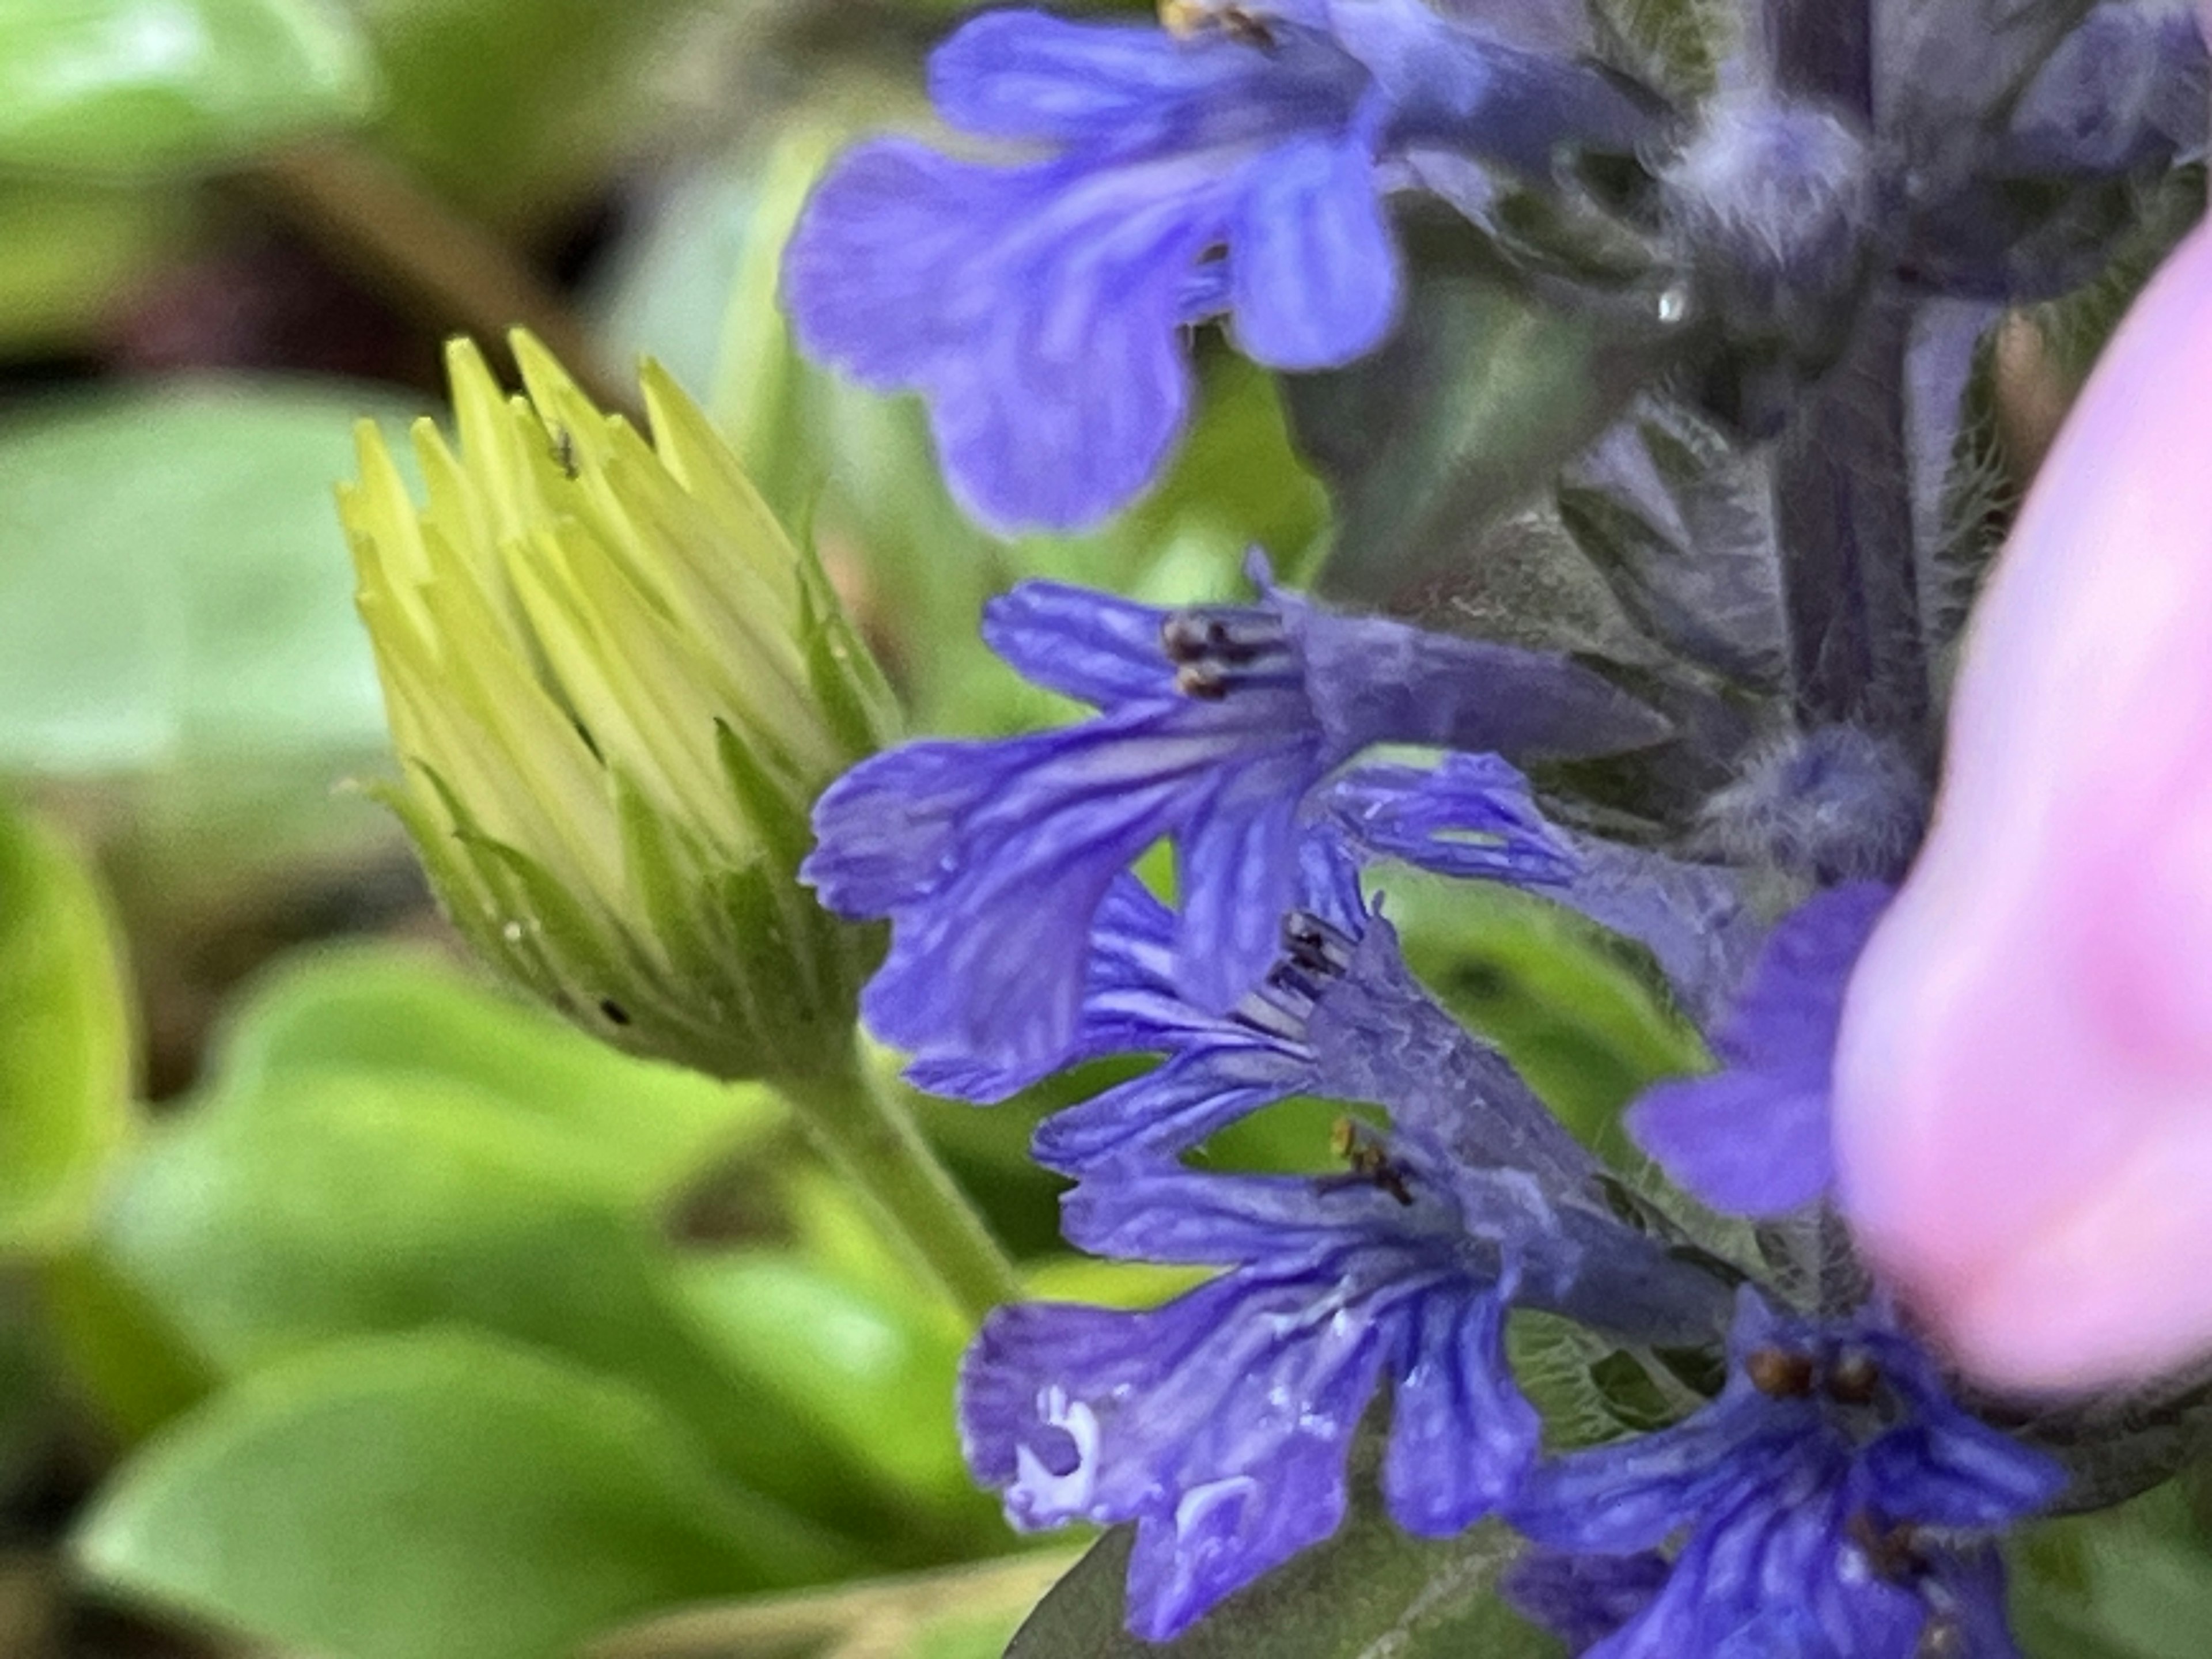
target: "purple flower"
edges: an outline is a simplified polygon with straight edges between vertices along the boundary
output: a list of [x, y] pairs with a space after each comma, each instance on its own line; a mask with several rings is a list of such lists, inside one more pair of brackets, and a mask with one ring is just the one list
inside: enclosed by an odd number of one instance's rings
[[[1310, 832], [1303, 847], [1301, 902], [1281, 919], [1280, 952], [1255, 989], [1220, 1016], [1190, 1005], [1173, 978], [1174, 915], [1131, 876], [1120, 877], [1097, 915], [1079, 1042], [1070, 1060], [1134, 1050], [1162, 1054], [1162, 1065], [1045, 1121], [1034, 1146], [1039, 1162], [1066, 1174], [1085, 1174], [1131, 1160], [1160, 1161], [1192, 1149], [1225, 1125], [1273, 1103], [1301, 1094], [1388, 1105], [1396, 1124], [1427, 1133], [1468, 1163], [1522, 1169], [1556, 1191], [1582, 1186], [1595, 1164], [1497, 1051], [1468, 1033], [1431, 1000], [1406, 969], [1393, 928], [1362, 901], [1356, 867], [1332, 833]], [[1029, 1079], [921, 1064], [909, 1074], [921, 1085], [976, 1098], [994, 1098]]]
[[1210, 1012], [1231, 1009], [1275, 957], [1279, 920], [1298, 892], [1300, 820], [1316, 788], [1370, 743], [1423, 744], [1514, 754], [1587, 755], [1645, 744], [1665, 734], [1659, 717], [1565, 657], [1426, 632], [1397, 622], [1337, 616], [1268, 586], [1256, 605], [1164, 611], [1055, 583], [1030, 583], [992, 604], [984, 627], [992, 647], [1034, 681], [1100, 706], [1098, 717], [1070, 727], [995, 741], [918, 741], [870, 759], [830, 787], [815, 809], [819, 844], [801, 871], [836, 912], [891, 919], [892, 948], [863, 997], [863, 1012], [877, 1035], [933, 1064], [1031, 1075], [1064, 1057], [1078, 1036], [1093, 920], [1115, 876], [1163, 836], [1176, 842], [1181, 896], [1172, 977], [1187, 1001]]
[[1778, 1215], [1820, 1198], [1833, 1179], [1830, 1111], [1832, 1062], [1848, 976], [1894, 890], [1879, 882], [1854, 882], [1822, 892], [1792, 913], [1774, 928], [1716, 1043], [1724, 1067], [1714, 1074], [1662, 1083], [1647, 1091], [1629, 1109], [1630, 1132], [1680, 1185], [1714, 1207], [1750, 1216]]
[[1070, 1238], [1103, 1253], [1222, 1265], [1224, 1275], [1158, 1310], [1133, 1313], [1060, 1304], [1018, 1304], [992, 1315], [963, 1364], [960, 1402], [963, 1443], [978, 1480], [1003, 1491], [1009, 1520], [1027, 1530], [1079, 1521], [1138, 1522], [1129, 1577], [1129, 1626], [1152, 1640], [1173, 1637], [1220, 1599], [1334, 1532], [1346, 1511], [1347, 1449], [1365, 1409], [1387, 1376], [1392, 1388], [1392, 1429], [1382, 1472], [1385, 1502], [1400, 1525], [1429, 1536], [1461, 1531], [1508, 1496], [1534, 1458], [1540, 1425], [1505, 1365], [1502, 1324], [1523, 1245], [1550, 1226], [1543, 1201], [1525, 1176], [1469, 1176], [1407, 1141], [1358, 1143], [1353, 1173], [1320, 1178], [1204, 1176], [1169, 1166], [1079, 1185], [1066, 1202]]
[[1135, 496], [1158, 472], [1187, 415], [1191, 392], [1183, 334], [1189, 325], [1226, 313], [1240, 349], [1270, 367], [1301, 371], [1345, 363], [1374, 349], [1389, 331], [1400, 297], [1397, 256], [1381, 200], [1391, 157], [1414, 146], [1542, 168], [1556, 143], [1577, 138], [1626, 149], [1646, 126], [1641, 107], [1590, 69], [1447, 20], [1419, 0], [1264, 0], [1236, 7], [1185, 3], [1183, 37], [1146, 27], [1075, 23], [1025, 9], [985, 14], [957, 31], [931, 59], [931, 94], [947, 122], [980, 137], [1045, 152], [1038, 160], [958, 161], [911, 140], [881, 139], [848, 153], [819, 186], [787, 253], [785, 295], [802, 343], [874, 387], [925, 394], [951, 486], [970, 513], [989, 526], [1072, 528], [1094, 523]]
[[[1627, 1558], [1628, 1572], [1590, 1571], [1577, 1606], [1572, 1571], [1541, 1565], [1524, 1607], [1585, 1638], [1617, 1625], [1586, 1650], [1591, 1659], [1913, 1659], [1942, 1630], [1945, 1651], [1985, 1659], [2012, 1656], [1991, 1535], [2051, 1503], [2065, 1479], [2057, 1467], [1958, 1409], [1920, 1348], [1875, 1318], [1824, 1323], [1777, 1314], [1748, 1289], [1741, 1293], [1723, 1392], [1710, 1405], [1669, 1429], [1569, 1455], [1530, 1474], [1510, 1506], [1510, 1519], [1542, 1547], [1577, 1555]], [[1663, 1583], [1644, 1600], [1635, 1581], [1649, 1577], [1648, 1554], [1680, 1538]]]

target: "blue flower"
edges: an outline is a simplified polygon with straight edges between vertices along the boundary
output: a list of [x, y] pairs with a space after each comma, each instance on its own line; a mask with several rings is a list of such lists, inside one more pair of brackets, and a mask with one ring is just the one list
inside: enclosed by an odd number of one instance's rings
[[1387, 1376], [1392, 1387], [1392, 1431], [1382, 1475], [1386, 1504], [1400, 1525], [1428, 1536], [1458, 1532], [1508, 1497], [1534, 1458], [1540, 1425], [1504, 1362], [1503, 1321], [1522, 1246], [1549, 1226], [1542, 1201], [1526, 1176], [1453, 1177], [1447, 1164], [1403, 1144], [1361, 1143], [1353, 1174], [1317, 1178], [1206, 1176], [1167, 1167], [1081, 1184], [1067, 1199], [1068, 1236], [1103, 1253], [1224, 1266], [1225, 1273], [1160, 1309], [1133, 1313], [1048, 1303], [1003, 1308], [988, 1320], [963, 1367], [959, 1402], [963, 1442], [977, 1480], [1004, 1492], [1009, 1520], [1026, 1530], [1083, 1521], [1139, 1523], [1128, 1581], [1130, 1628], [1152, 1640], [1171, 1638], [1225, 1595], [1333, 1533], [1346, 1512], [1346, 1451], [1367, 1406]]
[[[1741, 1292], [1723, 1392], [1710, 1405], [1669, 1429], [1567, 1456], [1532, 1472], [1512, 1502], [1509, 1518], [1541, 1547], [1573, 1554], [1626, 1558], [1626, 1572], [1591, 1572], [1580, 1612], [1569, 1618], [1575, 1574], [1540, 1566], [1524, 1606], [1583, 1634], [1618, 1625], [1586, 1650], [1595, 1659], [1911, 1659], [1940, 1628], [1950, 1651], [1983, 1659], [2013, 1654], [2003, 1621], [2002, 1576], [1989, 1540], [2055, 1498], [2065, 1478], [2056, 1466], [1958, 1409], [1919, 1347], [1874, 1317], [1823, 1323], [1778, 1314], [1750, 1290]], [[1643, 1601], [1636, 1585], [1650, 1583], [1650, 1555], [1679, 1539], [1663, 1581]]]
[[[1004, 1308], [988, 1319], [963, 1368], [960, 1414], [970, 1465], [1024, 1528], [1083, 1521], [1138, 1522], [1129, 1590], [1132, 1628], [1155, 1639], [1173, 1635], [1222, 1597], [1332, 1532], [1344, 1514], [1348, 1438], [1386, 1379], [1394, 1417], [1382, 1474], [1385, 1502], [1401, 1526], [1428, 1536], [1455, 1533], [1504, 1501], [1534, 1459], [1539, 1424], [1507, 1370], [1501, 1334], [1507, 1304], [1522, 1302], [1646, 1342], [1711, 1342], [1729, 1306], [1721, 1281], [1611, 1214], [1600, 1169], [1497, 1054], [1445, 1016], [1407, 974], [1389, 923], [1364, 905], [1353, 863], [1326, 828], [1303, 844], [1304, 904], [1285, 922], [1283, 955], [1263, 988], [1226, 1018], [1192, 1008], [1174, 988], [1170, 912], [1125, 875], [1102, 912], [1085, 1021], [1100, 1045], [1141, 1042], [1167, 1052], [1161, 1067], [1047, 1121], [1038, 1138], [1043, 1161], [1082, 1176], [1063, 1204], [1069, 1240], [1103, 1256], [1218, 1267], [1221, 1276], [1163, 1308], [1135, 1313], [1046, 1304]], [[1389, 1128], [1340, 1118], [1331, 1139], [1344, 1170], [1308, 1177], [1225, 1175], [1185, 1169], [1175, 1158], [1225, 1121], [1296, 1092], [1383, 1106]]]
[[1174, 950], [1174, 982], [1196, 1008], [1224, 1012], [1255, 983], [1276, 955], [1279, 921], [1298, 892], [1300, 821], [1316, 789], [1365, 746], [1387, 741], [1536, 756], [1595, 754], [1655, 741], [1668, 730], [1658, 715], [1562, 656], [1426, 632], [1397, 622], [1336, 616], [1269, 586], [1257, 605], [1164, 611], [1058, 584], [1029, 583], [992, 605], [984, 629], [993, 647], [1034, 681], [1101, 707], [1098, 717], [1068, 728], [992, 741], [922, 741], [873, 757], [834, 784], [816, 806], [818, 845], [801, 872], [835, 912], [892, 921], [891, 951], [863, 997], [863, 1012], [878, 1036], [931, 1062], [1031, 1074], [1066, 1055], [1079, 1030], [1093, 920], [1115, 875], [1163, 836], [1175, 841], [1182, 899]]
[[1447, 20], [1419, 0], [1267, 0], [1239, 6], [1184, 3], [1182, 39], [1149, 27], [1074, 23], [1026, 9], [986, 14], [954, 33], [931, 59], [931, 94], [948, 123], [981, 137], [1046, 152], [1039, 160], [958, 161], [911, 140], [878, 140], [844, 156], [811, 200], [787, 254], [785, 297], [805, 346], [881, 390], [919, 389], [927, 399], [948, 478], [968, 511], [992, 526], [1076, 528], [1100, 520], [1136, 495], [1158, 472], [1186, 417], [1191, 394], [1184, 331], [1226, 313], [1238, 345], [1260, 362], [1292, 371], [1342, 364], [1372, 350], [1389, 331], [1400, 296], [1397, 256], [1382, 205], [1383, 167], [1407, 147], [1449, 149], [1510, 165], [1544, 167], [1556, 143], [1576, 137], [1626, 150], [1647, 127], [1643, 108], [1589, 68]]
[[[1331, 832], [1310, 832], [1303, 847], [1300, 903], [1281, 918], [1280, 952], [1257, 987], [1225, 1014], [1212, 1014], [1188, 1002], [1173, 980], [1174, 914], [1128, 874], [1117, 878], [1094, 923], [1093, 956], [1074, 1060], [1137, 1050], [1161, 1054], [1164, 1063], [1045, 1121], [1034, 1145], [1040, 1163], [1066, 1174], [1089, 1174], [1115, 1164], [1169, 1158], [1194, 1147], [1227, 1124], [1281, 1099], [1304, 1095], [1388, 1104], [1397, 1124], [1427, 1133], [1470, 1163], [1518, 1168], [1560, 1192], [1584, 1186], [1596, 1165], [1496, 1049], [1474, 1037], [1435, 1004], [1406, 969], [1391, 925], [1364, 905], [1353, 862]], [[923, 1062], [909, 1073], [920, 1085], [972, 1098], [997, 1098], [1030, 1078]]]
[[1680, 1186], [1717, 1209], [1752, 1216], [1778, 1215], [1822, 1197], [1833, 1180], [1830, 1107], [1832, 1060], [1849, 975], [1894, 890], [1879, 882], [1853, 882], [1817, 895], [1776, 926], [1716, 1043], [1724, 1068], [1711, 1075], [1662, 1083], [1646, 1091], [1629, 1109], [1629, 1131]]

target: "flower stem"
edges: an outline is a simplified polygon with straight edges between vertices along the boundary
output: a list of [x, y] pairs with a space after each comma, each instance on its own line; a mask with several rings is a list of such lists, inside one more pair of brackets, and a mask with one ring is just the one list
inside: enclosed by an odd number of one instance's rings
[[800, 1123], [819, 1149], [866, 1194], [908, 1255], [935, 1279], [970, 1318], [978, 1320], [995, 1306], [1022, 1298], [1023, 1286], [1009, 1258], [923, 1136], [899, 1085], [881, 1077], [853, 1046], [846, 1048], [832, 1070], [776, 1079], [776, 1085], [798, 1110]]

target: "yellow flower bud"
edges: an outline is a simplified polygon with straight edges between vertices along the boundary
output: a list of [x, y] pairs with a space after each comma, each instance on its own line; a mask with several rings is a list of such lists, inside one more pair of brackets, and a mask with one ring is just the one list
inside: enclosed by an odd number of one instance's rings
[[890, 733], [892, 698], [811, 555], [779, 526], [704, 416], [664, 374], [648, 364], [642, 382], [653, 440], [592, 404], [535, 339], [514, 337], [527, 395], [504, 396], [474, 345], [457, 341], [447, 350], [459, 450], [428, 420], [411, 434], [428, 500], [418, 507], [374, 426], [359, 430], [361, 481], [338, 491], [404, 778], [383, 793], [406, 823], [447, 915], [483, 956], [590, 1029], [627, 1048], [728, 1076], [798, 1075], [830, 1063], [848, 1046], [857, 988], [880, 949], [874, 933], [830, 919], [794, 878], [815, 795]]

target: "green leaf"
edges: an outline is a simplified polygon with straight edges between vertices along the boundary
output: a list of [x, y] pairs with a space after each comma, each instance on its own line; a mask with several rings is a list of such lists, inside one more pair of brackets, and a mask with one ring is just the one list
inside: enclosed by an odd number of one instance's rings
[[143, 1438], [211, 1393], [220, 1380], [157, 1306], [94, 1249], [87, 1247], [43, 1265], [39, 1279], [44, 1327], [76, 1393], [96, 1409], [105, 1426], [126, 1443]]
[[386, 741], [381, 700], [365, 635], [352, 609], [350, 571], [330, 502], [331, 483], [352, 464], [351, 424], [365, 409], [399, 416], [388, 394], [340, 386], [198, 377], [149, 389], [72, 399], [0, 428], [0, 768], [76, 775], [235, 760], [350, 757], [380, 752]]
[[2172, 1482], [2125, 1505], [2039, 1524], [2019, 1537], [2011, 1550], [2014, 1624], [2032, 1659], [2201, 1659], [2212, 1624], [2212, 1539], [2191, 1511], [2182, 1482]]
[[855, 1461], [870, 1462], [915, 1501], [981, 1518], [989, 1535], [1000, 1535], [994, 1504], [973, 1486], [957, 1443], [953, 1405], [955, 1382], [966, 1334], [931, 1301], [890, 1296], [860, 1286], [793, 1255], [758, 1249], [690, 1261], [681, 1271], [682, 1291], [706, 1331], [728, 1346], [732, 1360], [758, 1376], [791, 1410], [846, 1446]]
[[261, 1639], [347, 1659], [550, 1659], [594, 1631], [649, 1608], [693, 1598], [793, 1583], [822, 1573], [835, 1559], [774, 1510], [741, 1501], [703, 1474], [700, 1449], [681, 1425], [638, 1392], [484, 1336], [435, 1331], [338, 1345], [249, 1381], [178, 1422], [120, 1471], [81, 1527], [74, 1544], [81, 1565], [106, 1589], [230, 1626]]
[[95, 878], [69, 844], [52, 830], [0, 807], [0, 1006], [8, 1011], [9, 1032], [0, 1048], [0, 1253], [52, 1249], [73, 1238], [88, 1218], [98, 1182], [134, 1126], [130, 1098], [134, 1036], [129, 991], [117, 933]]
[[532, 1005], [502, 994], [427, 954], [381, 945], [296, 954], [259, 983], [220, 1044], [214, 1070], [219, 1089], [240, 1102], [285, 1111], [313, 1077], [339, 1072], [479, 1091], [478, 1107], [502, 1111], [530, 1133], [547, 1133], [569, 1140], [597, 1188], [617, 1204], [642, 1206], [665, 1200], [714, 1161], [735, 1158], [781, 1128], [788, 1115], [778, 1097], [759, 1085], [725, 1085], [693, 1073], [623, 1055]]
[[[1405, 596], [1466, 564], [1496, 526], [1541, 496], [1556, 469], [1595, 439], [1651, 372], [1657, 342], [1541, 302], [1485, 256], [1455, 246], [1452, 269], [1437, 267], [1414, 279], [1396, 335], [1380, 352], [1344, 370], [1291, 379], [1287, 384], [1295, 438], [1329, 485], [1337, 530], [1322, 580], [1328, 592], [1376, 602]], [[1596, 579], [1577, 573], [1577, 587], [1591, 588]], [[1549, 595], [1585, 604], [1583, 592]]]
[[1012, 1559], [792, 1595], [757, 1597], [726, 1604], [686, 1608], [611, 1634], [588, 1649], [584, 1659], [1000, 1659], [1014, 1629], [1077, 1557], [1072, 1550], [1027, 1551]]
[[870, 1474], [745, 1372], [697, 1326], [676, 1285], [673, 1254], [623, 1201], [626, 1180], [610, 1181], [596, 1150], [556, 1115], [533, 1124], [509, 1103], [460, 1083], [424, 1076], [302, 1072], [278, 1077], [261, 1099], [230, 1095], [188, 1108], [153, 1135], [113, 1188], [95, 1235], [100, 1257], [221, 1376], [240, 1376], [350, 1336], [455, 1322], [555, 1350], [653, 1395], [695, 1429], [732, 1478], [781, 1499], [866, 1526]]
[[1492, 1586], [1514, 1547], [1510, 1534], [1487, 1523], [1449, 1541], [1419, 1540], [1397, 1530], [1369, 1493], [1334, 1536], [1226, 1601], [1181, 1638], [1163, 1645], [1144, 1642], [1124, 1629], [1124, 1583], [1133, 1532], [1121, 1527], [1100, 1541], [1045, 1598], [1006, 1650], [1006, 1659], [1548, 1659], [1562, 1651], [1549, 1637], [1532, 1628], [1498, 1601]]
[[214, 165], [307, 132], [353, 120], [367, 113], [375, 100], [373, 65], [340, 9], [305, 0], [39, 0], [0, 9], [0, 167], [76, 172], [136, 173]]
[[608, 181], [620, 162], [652, 145], [677, 111], [690, 112], [690, 100], [672, 94], [671, 60], [689, 50], [714, 54], [719, 46], [703, 25], [698, 0], [353, 0], [349, 7], [374, 46], [385, 95], [377, 131], [380, 145], [474, 218], [507, 232], [543, 228], [549, 216], [575, 207]]

